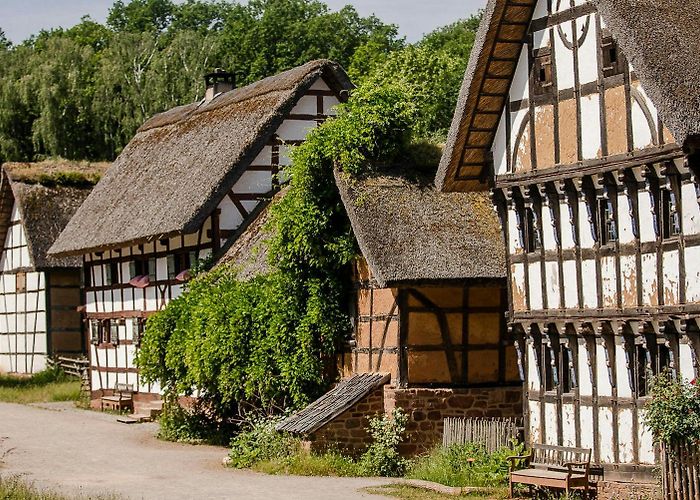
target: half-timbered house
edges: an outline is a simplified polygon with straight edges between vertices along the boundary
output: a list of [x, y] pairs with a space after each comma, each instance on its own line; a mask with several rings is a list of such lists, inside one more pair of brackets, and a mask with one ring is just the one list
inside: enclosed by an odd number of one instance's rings
[[526, 425], [529, 442], [592, 448], [594, 461], [603, 467], [606, 479], [650, 479], [656, 455], [652, 437], [642, 421], [650, 376], [666, 369], [689, 380], [699, 375], [700, 335], [697, 318], [700, 308], [700, 215], [697, 147], [700, 136], [700, 73], [698, 69], [700, 5], [696, 2], [637, 0], [490, 0], [476, 41], [436, 183], [444, 191], [492, 191], [506, 237], [510, 308], [508, 319], [524, 376]]
[[191, 267], [203, 259], [215, 258], [235, 240], [238, 235], [266, 204], [281, 182], [279, 172], [288, 162], [288, 148], [305, 140], [307, 133], [325, 119], [352, 86], [343, 70], [333, 62], [318, 60], [235, 90], [231, 74], [220, 72], [207, 75], [207, 95], [202, 101], [175, 108], [155, 116], [144, 123], [63, 232], [50, 251], [57, 256], [83, 255], [86, 298], [86, 315], [91, 343], [91, 382], [94, 397], [109, 392], [117, 382], [135, 385], [137, 402], [159, 397], [159, 387], [141, 383], [134, 361], [145, 319], [181, 293]]
[[514, 346], [506, 341], [505, 312], [507, 308], [503, 238], [488, 193], [442, 193], [404, 168], [399, 169], [363, 179], [351, 179], [336, 171], [336, 182], [361, 253], [353, 264], [351, 315], [355, 324], [338, 364], [343, 381], [328, 394], [281, 425], [281, 429], [305, 435], [317, 446], [336, 445], [358, 453], [370, 442], [366, 432], [368, 416], [401, 406], [409, 416], [407, 441], [400, 446], [406, 455], [429, 450], [440, 440], [445, 416], [486, 416], [517, 417], [522, 414], [521, 389]]
[[53, 355], [77, 356], [87, 352], [79, 308], [81, 304], [81, 259], [73, 257], [58, 258], [46, 255], [48, 250], [90, 191], [108, 165], [46, 161], [41, 163], [5, 163], [0, 173], [0, 240], [4, 243], [0, 260], [0, 372], [31, 374], [46, 369], [46, 357]]

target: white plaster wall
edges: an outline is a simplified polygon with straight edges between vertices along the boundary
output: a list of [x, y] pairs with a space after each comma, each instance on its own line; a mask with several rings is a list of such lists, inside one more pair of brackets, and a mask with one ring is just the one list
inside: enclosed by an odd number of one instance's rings
[[696, 377], [695, 372], [693, 365], [692, 349], [691, 346], [686, 343], [680, 343], [679, 348], [679, 357], [680, 373], [683, 378], [687, 380], [692, 380]]
[[[562, 414], [563, 446], [572, 447], [576, 447], [576, 437], [577, 433], [575, 416], [576, 410], [574, 404], [562, 404]], [[548, 427], [553, 429], [553, 427]]]
[[599, 432], [600, 458], [602, 463], [615, 463], [613, 440], [613, 420], [612, 409], [610, 408], [599, 407]]
[[654, 464], [655, 462], [653, 435], [649, 428], [642, 424], [645, 413], [643, 409], [640, 409], [638, 413], [639, 423], [640, 421], [639, 430], [639, 444], [640, 448], [639, 453], [639, 461], [643, 464]]
[[633, 424], [634, 420], [634, 416], [631, 409], [625, 408], [621, 408], [618, 413], [618, 419], [619, 423], [618, 428], [619, 450], [619, 461], [622, 463], [632, 463], [634, 459], [633, 440], [633, 432], [634, 428]]
[[560, 294], [559, 271], [558, 273], [559, 265], [557, 262], [546, 262], [546, 280], [547, 304], [549, 309], [557, 309], [561, 308], [560, 300]]
[[497, 175], [503, 175], [508, 173], [507, 154], [506, 122], [505, 107], [504, 107], [493, 143], [492, 150], [494, 165], [494, 169]]
[[[556, 26], [554, 32], [554, 41], [556, 62], [558, 90], [562, 90], [574, 88], [575, 84], [574, 75], [574, 61], [573, 52], [567, 48], [562, 39]], [[557, 26], [561, 28], [562, 32], [569, 42], [575, 41], [573, 30], [570, 22], [565, 22]]]
[[513, 101], [528, 99], [529, 95], [529, 79], [528, 48], [527, 44], [523, 44], [523, 48], [520, 53], [519, 59], [513, 79], [510, 91], [510, 100]]
[[562, 262], [563, 267], [564, 283], [563, 283], [565, 294], [565, 308], [578, 308], [579, 304], [578, 299], [578, 287], [577, 268], [577, 264], [575, 260], [566, 260]]
[[679, 267], [679, 252], [676, 250], [663, 251], [663, 285], [664, 305], [675, 305], [679, 303], [679, 290], [680, 286]]
[[593, 407], [582, 404], [580, 408], [581, 434], [580, 432], [581, 443], [581, 447], [592, 449], [594, 448], [594, 438], [595, 430], [593, 424]]
[[530, 299], [530, 310], [539, 310], [543, 309], [541, 273], [541, 265], [539, 261], [534, 263], [530, 263], [528, 267], [529, 277]]
[[558, 439], [557, 432], [559, 417], [557, 406], [555, 403], [544, 403], [545, 407], [546, 437], [546, 444], [551, 445], [558, 445]]
[[529, 414], [530, 432], [530, 437], [531, 443], [541, 443], [540, 420], [541, 422], [540, 409], [540, 403], [536, 401], [528, 401]]
[[579, 385], [579, 392], [580, 396], [593, 396], [591, 374], [591, 372], [589, 365], [589, 353], [582, 338], [578, 350], [578, 368], [577, 372]]
[[597, 281], [596, 262], [592, 259], [581, 260], [581, 273], [584, 304], [584, 308], [598, 308], [597, 287]]
[[[598, 81], [598, 43], [596, 33], [597, 26], [594, 14], [589, 14], [576, 19], [578, 38], [583, 38], [584, 33], [586, 33], [585, 39], [578, 49], [579, 73], [579, 81], [581, 85]], [[587, 127], [587, 123], [584, 117], [584, 131]], [[599, 124], [599, 120], [597, 130], [600, 131]], [[593, 122], [590, 127], [593, 129]], [[587, 32], [585, 31], [587, 26]]]
[[596, 346], [596, 353], [597, 383], [598, 396], [612, 396], [612, 389], [608, 369], [606, 362], [607, 360], [604, 347], [598, 343]]

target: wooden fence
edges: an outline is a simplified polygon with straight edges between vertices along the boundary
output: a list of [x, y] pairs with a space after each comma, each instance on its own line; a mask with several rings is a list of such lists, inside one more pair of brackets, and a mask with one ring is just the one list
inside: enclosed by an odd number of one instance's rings
[[662, 486], [665, 500], [694, 500], [700, 498], [700, 444], [684, 444], [669, 445], [662, 444], [661, 448], [662, 470]]
[[488, 453], [492, 453], [503, 447], [510, 445], [513, 439], [521, 439], [522, 423], [521, 419], [491, 418], [468, 418], [450, 417], [444, 419], [443, 447], [448, 447], [455, 444], [464, 444], [471, 442], [479, 444], [485, 447]]
[[73, 358], [69, 357], [55, 356], [57, 357], [49, 357], [47, 360], [49, 367], [59, 367], [66, 374], [77, 378], [81, 380], [81, 392], [89, 394], [90, 392], [89, 367], [89, 360], [84, 357]]

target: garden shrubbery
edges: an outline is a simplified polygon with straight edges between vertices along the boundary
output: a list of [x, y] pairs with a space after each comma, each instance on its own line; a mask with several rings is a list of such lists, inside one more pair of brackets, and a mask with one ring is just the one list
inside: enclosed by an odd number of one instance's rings
[[652, 378], [650, 396], [651, 398], [644, 408], [643, 422], [651, 429], [656, 440], [668, 444], [688, 442], [693, 443], [700, 442], [700, 387], [696, 381], [679, 380], [666, 371]]

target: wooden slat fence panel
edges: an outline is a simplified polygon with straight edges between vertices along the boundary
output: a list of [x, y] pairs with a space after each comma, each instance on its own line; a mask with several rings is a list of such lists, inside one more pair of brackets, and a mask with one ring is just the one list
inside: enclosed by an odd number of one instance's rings
[[89, 360], [84, 357], [75, 358], [58, 356], [53, 358], [47, 358], [47, 363], [49, 367], [60, 367], [67, 375], [75, 377], [81, 380], [81, 392], [89, 394], [90, 392], [89, 369]]
[[671, 445], [662, 444], [661, 448], [662, 468], [662, 486], [665, 500], [694, 500], [700, 498], [700, 444], [679, 443]]
[[465, 444], [471, 442], [482, 445], [488, 453], [492, 453], [503, 447], [511, 445], [511, 439], [520, 439], [522, 430], [522, 419], [492, 418], [471, 418], [449, 417], [444, 419], [443, 446], [447, 447], [457, 444]]

